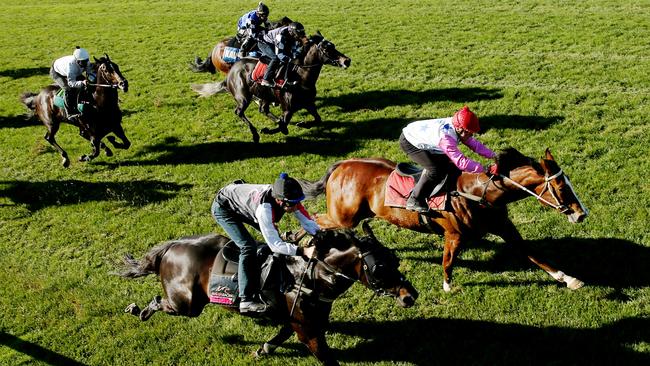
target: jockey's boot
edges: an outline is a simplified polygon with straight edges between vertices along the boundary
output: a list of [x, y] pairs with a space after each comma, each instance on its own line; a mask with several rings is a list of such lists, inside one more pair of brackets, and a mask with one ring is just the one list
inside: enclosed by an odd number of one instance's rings
[[265, 79], [263, 79], [260, 84], [263, 86], [269, 87], [272, 88], [276, 86], [275, 82], [273, 81], [269, 81]]
[[239, 305], [239, 309], [240, 313], [246, 315], [246, 314], [251, 315], [259, 315], [265, 313], [267, 309], [266, 305], [260, 302], [254, 300], [252, 301], [241, 301]]
[[67, 119], [71, 122], [76, 124], [78, 122], [78, 118], [80, 114], [76, 107], [76, 93], [72, 90], [66, 90], [65, 95], [65, 110]]

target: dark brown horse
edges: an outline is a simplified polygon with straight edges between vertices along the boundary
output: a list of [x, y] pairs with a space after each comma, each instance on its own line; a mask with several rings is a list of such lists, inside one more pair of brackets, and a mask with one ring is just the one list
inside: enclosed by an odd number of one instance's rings
[[577, 197], [568, 177], [558, 165], [548, 149], [539, 162], [524, 156], [512, 147], [499, 154], [498, 161], [501, 175], [490, 177], [484, 174], [464, 173], [457, 178], [455, 189], [465, 195], [451, 198], [452, 211], [431, 211], [425, 216], [421, 216], [416, 212], [384, 205], [385, 187], [386, 180], [397, 164], [385, 159], [351, 159], [335, 163], [318, 182], [300, 181], [308, 199], [326, 192], [327, 214], [317, 215], [316, 220], [323, 228], [355, 227], [364, 218], [379, 217], [397, 226], [421, 232], [433, 232], [444, 236], [445, 240], [443, 253], [444, 291], [450, 291], [453, 263], [464, 243], [471, 239], [478, 239], [489, 233], [499, 236], [509, 243], [520, 246], [529, 259], [558, 281], [566, 283], [568, 288], [575, 289], [584, 286], [583, 282], [560, 271], [533, 254], [530, 248], [526, 248], [523, 239], [508, 216], [506, 205], [532, 195], [544, 205], [550, 206], [567, 216], [568, 220], [573, 223], [581, 222], [589, 213]]
[[[306, 50], [304, 57], [298, 65], [292, 64], [298, 77], [297, 84], [279, 89], [264, 87], [250, 78], [258, 61], [254, 59], [243, 59], [236, 62], [224, 81], [217, 83], [193, 84], [191, 88], [204, 97], [210, 96], [227, 90], [235, 99], [237, 106], [234, 112], [240, 119], [248, 125], [255, 143], [259, 142], [259, 135], [257, 130], [244, 114], [254, 97], [259, 98], [260, 102], [259, 110], [279, 125], [274, 129], [262, 129], [263, 133], [271, 134], [281, 132], [286, 135], [288, 131], [287, 127], [294, 113], [299, 110], [305, 108], [314, 118], [314, 123], [319, 123], [321, 118], [317, 111], [315, 103], [316, 95], [316, 84], [323, 65], [331, 65], [347, 69], [350, 65], [351, 59], [338, 51], [333, 43], [328, 41], [319, 33], [310, 37], [305, 46]], [[278, 118], [268, 111], [271, 103], [279, 104], [283, 112], [282, 116]]]
[[128, 82], [121, 73], [118, 65], [111, 61], [107, 54], [99, 59], [95, 59], [93, 69], [97, 76], [97, 84], [90, 84], [80, 92], [80, 100], [91, 102], [84, 109], [80, 122], [72, 123], [66, 119], [64, 110], [54, 105], [54, 98], [61, 88], [57, 85], [51, 85], [41, 90], [38, 94], [29, 92], [23, 93], [21, 99], [30, 111], [34, 115], [46, 126], [47, 132], [44, 137], [61, 155], [63, 167], [68, 167], [70, 163], [67, 153], [56, 141], [55, 136], [59, 129], [62, 122], [70, 123], [80, 128], [80, 135], [90, 141], [93, 151], [88, 155], [82, 155], [78, 161], [90, 161], [99, 155], [101, 147], [108, 156], [112, 156], [112, 152], [101, 140], [111, 132], [123, 142], [118, 143], [113, 136], [106, 137], [115, 148], [128, 149], [130, 144], [121, 125], [122, 113], [119, 107], [118, 94], [118, 88], [126, 92], [128, 91]]
[[[195, 57], [195, 61], [190, 63], [190, 69], [195, 72], [209, 72], [213, 74], [219, 71], [224, 74], [228, 74], [233, 64], [233, 63], [224, 61], [223, 58], [224, 51], [227, 46], [232, 43], [235, 37], [226, 37], [216, 44], [216, 45], [208, 55], [204, 61], [199, 56]], [[283, 17], [278, 22], [271, 22], [269, 29], [273, 29], [281, 26], [285, 26], [290, 24], [293, 21], [287, 17]]]
[[[298, 257], [286, 257], [285, 262], [294, 279], [294, 286], [281, 295], [279, 311], [274, 312], [271, 320], [281, 325], [279, 333], [256, 351], [258, 356], [270, 354], [295, 332], [298, 337], [321, 362], [330, 365], [337, 365], [324, 337], [333, 301], [346, 291], [355, 282], [359, 282], [377, 293], [394, 297], [402, 307], [412, 307], [417, 297], [417, 292], [398, 270], [399, 261], [392, 251], [381, 245], [372, 234], [368, 225], [363, 225], [367, 235], [358, 239], [351, 231], [321, 231], [310, 240], [315, 247], [315, 257], [308, 261]], [[209, 301], [209, 281], [212, 267], [221, 248], [230, 240], [226, 237], [212, 234], [166, 242], [150, 250], [141, 261], [136, 261], [129, 254], [125, 259], [128, 268], [122, 272], [122, 276], [131, 278], [155, 274], [159, 274], [165, 296], [161, 298], [157, 296], [145, 309], [141, 310], [133, 303], [125, 311], [146, 320], [156, 311], [161, 310], [171, 315], [198, 316]], [[227, 309], [236, 311], [236, 307]]]

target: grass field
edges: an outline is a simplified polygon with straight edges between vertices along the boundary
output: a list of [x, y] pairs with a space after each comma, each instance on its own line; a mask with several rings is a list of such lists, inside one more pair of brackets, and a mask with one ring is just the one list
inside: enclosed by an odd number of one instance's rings
[[[252, 143], [249, 132], [233, 114], [234, 102], [227, 94], [199, 100], [188, 85], [219, 80], [223, 76], [191, 73], [186, 65], [197, 55], [205, 57], [217, 40], [234, 33], [237, 17], [255, 6], [257, 1], [127, 1], [95, 2], [4, 0], [0, 23], [0, 241], [0, 365], [216, 365], [253, 363], [250, 353], [276, 333], [276, 329], [210, 306], [201, 317], [190, 319], [157, 314], [145, 324], [121, 311], [129, 302], [147, 303], [161, 290], [157, 279], [127, 280], [111, 275], [126, 251], [139, 256], [159, 242], [187, 235], [220, 231], [208, 213], [211, 201], [218, 188], [238, 178], [261, 183], [272, 182], [282, 170], [311, 180], [320, 177], [331, 163], [342, 158], [380, 156], [405, 162], [397, 143], [401, 128], [412, 120], [449, 116], [465, 103], [478, 113], [484, 130], [479, 139], [494, 150], [512, 146], [529, 156], [540, 157], [549, 146], [591, 213], [584, 223], [572, 226], [564, 217], [530, 199], [510, 205], [510, 215], [526, 239], [566, 271], [584, 280], [588, 286], [571, 292], [491, 236], [465, 249], [455, 270], [454, 291], [442, 292], [442, 238], [401, 230], [380, 221], [371, 223], [378, 237], [400, 255], [402, 270], [421, 292], [416, 307], [404, 310], [385, 298], [369, 301], [372, 293], [357, 285], [335, 303], [327, 338], [343, 365], [509, 364], [514, 365], [555, 364], [650, 364], [650, 236], [649, 232], [650, 110], [650, 2], [609, 0], [563, 1], [346, 1], [340, 0], [268, 1], [272, 20], [284, 15], [303, 22], [309, 34], [319, 30], [353, 61], [350, 69], [323, 68], [317, 105], [325, 122], [309, 130], [290, 125], [290, 135], [263, 135], [259, 146]], [[124, 129], [133, 143], [132, 148], [82, 164], [75, 159], [91, 149], [72, 126], [64, 125], [56, 137], [74, 161], [69, 169], [61, 168], [59, 155], [43, 140], [44, 126], [23, 119], [25, 111], [18, 98], [23, 91], [36, 91], [50, 83], [47, 70], [54, 59], [70, 53], [76, 44], [87, 48], [95, 57], [107, 52], [129, 80], [130, 92], [121, 94]], [[312, 365], [316, 361], [294, 337], [272, 357], [254, 362], [260, 365]], [[247, 114], [259, 128], [272, 126], [253, 106]], [[312, 212], [324, 211], [324, 199], [305, 203]], [[294, 117], [294, 122], [312, 118], [303, 112]], [[296, 228], [297, 222], [286, 222], [282, 228]]]

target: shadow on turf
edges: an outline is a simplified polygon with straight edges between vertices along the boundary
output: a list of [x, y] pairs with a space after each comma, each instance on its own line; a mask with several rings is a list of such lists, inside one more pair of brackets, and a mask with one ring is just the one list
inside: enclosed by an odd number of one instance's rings
[[20, 338], [5, 332], [0, 332], [0, 345], [13, 349], [17, 352], [27, 355], [35, 360], [43, 362], [49, 365], [60, 366], [82, 366], [84, 364], [35, 344], [21, 339]]
[[124, 202], [133, 206], [141, 206], [170, 199], [175, 196], [177, 192], [192, 187], [188, 184], [181, 184], [152, 180], [146, 180], [123, 182], [87, 182], [75, 180], [34, 182], [20, 181], [0, 181], [0, 197], [7, 197], [15, 204], [24, 204], [31, 211], [36, 211], [46, 207], [74, 204], [92, 201], [115, 201]]
[[[177, 138], [168, 138], [163, 142], [143, 148], [137, 155], [135, 159], [118, 163], [106, 162], [96, 162], [95, 165], [118, 165], [122, 166], [135, 165], [167, 165], [190, 164], [206, 164], [230, 162], [244, 160], [251, 158], [263, 158], [289, 156], [295, 156], [305, 154], [315, 154], [326, 156], [344, 154], [355, 149], [357, 144], [351, 143], [342, 144], [327, 140], [309, 141], [288, 136], [286, 142], [263, 142], [258, 143], [237, 141], [203, 143], [187, 146], [182, 146]], [[155, 158], [138, 160], [137, 156], [147, 155], [149, 154], [158, 154]]]
[[514, 324], [502, 324], [486, 321], [429, 318], [398, 321], [379, 321], [333, 322], [332, 332], [359, 338], [357, 346], [344, 350], [333, 350], [338, 360], [348, 362], [388, 362], [422, 365], [440, 364], [521, 365], [606, 365], [625, 364], [650, 365], [650, 354], [637, 352], [631, 349], [630, 345], [650, 342], [650, 319], [638, 318], [623, 319], [597, 329], [580, 329], [564, 327], [543, 327]]
[[[646, 269], [650, 260], [650, 248], [626, 240], [613, 238], [578, 239], [574, 238], [563, 238], [557, 239], [547, 238], [545, 239], [526, 241], [527, 245], [558, 268], [567, 273], [585, 282], [587, 286], [597, 286], [610, 287], [617, 291], [627, 288], [642, 287], [650, 287], [650, 272]], [[486, 241], [469, 244], [470, 248], [490, 250], [495, 251], [494, 258], [485, 261], [473, 260], [463, 260], [462, 252], [455, 264], [456, 267], [462, 267], [475, 271], [497, 273], [508, 271], [518, 271], [529, 270], [538, 268], [523, 255], [520, 251], [506, 244], [499, 244]], [[431, 256], [425, 259], [411, 255], [399, 256], [404, 259], [424, 261], [440, 267], [442, 246], [437, 244]], [[510, 281], [483, 283], [477, 283], [463, 282], [461, 278], [456, 277], [457, 283], [464, 286], [475, 285], [504, 286], [527, 285], [531, 283], [519, 283]], [[549, 276], [547, 284], [556, 283]], [[417, 248], [417, 252], [421, 252], [421, 248]]]
[[469, 87], [470, 88], [446, 88], [415, 91], [402, 89], [386, 90], [375, 90], [345, 94], [332, 97], [319, 97], [318, 99], [322, 105], [329, 106], [339, 106], [343, 112], [349, 112], [363, 110], [380, 110], [394, 106], [419, 105], [439, 101], [470, 102], [474, 102], [482, 100], [492, 100], [504, 97], [499, 89], [493, 89]]
[[15, 79], [25, 78], [37, 75], [49, 75], [49, 67], [33, 67], [31, 68], [24, 68], [4, 70], [0, 71], [0, 76]]
[[0, 116], [0, 128], [20, 128], [41, 125], [41, 122], [34, 118], [29, 118], [24, 115], [17, 115], [15, 116]]

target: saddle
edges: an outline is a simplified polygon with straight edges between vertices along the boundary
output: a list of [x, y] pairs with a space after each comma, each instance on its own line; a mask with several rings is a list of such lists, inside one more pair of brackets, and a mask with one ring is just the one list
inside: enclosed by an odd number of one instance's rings
[[[261, 83], [262, 80], [268, 66], [268, 64], [263, 62], [264, 60], [260, 59], [257, 63], [251, 75], [251, 80], [256, 83]], [[281, 78], [285, 77], [283, 71], [285, 66], [279, 68], [274, 77], [274, 80], [277, 86], [281, 88], [284, 86], [285, 80]]]
[[[220, 251], [214, 261], [210, 277], [210, 302], [232, 308], [237, 308], [240, 301], [238, 287], [238, 268], [240, 249], [233, 241], [229, 241]], [[260, 278], [259, 282], [263, 299], [270, 309], [267, 313], [279, 312], [283, 308], [279, 305], [282, 298], [282, 294], [293, 287], [294, 279], [286, 267], [283, 255], [273, 254], [267, 245], [263, 244], [258, 246], [257, 255], [257, 262], [261, 263]]]
[[[412, 190], [421, 177], [423, 169], [412, 164], [408, 163], [398, 163], [395, 169], [390, 174], [387, 180], [385, 188], [385, 205], [391, 207], [405, 208], [407, 200], [410, 195]], [[446, 191], [446, 187], [449, 175], [446, 175], [443, 179], [433, 190], [427, 200], [428, 205], [431, 210], [450, 210], [449, 203], [449, 195]]]
[[59, 108], [65, 111], [67, 116], [68, 111], [74, 111], [76, 110], [83, 114], [84, 110], [86, 106], [91, 104], [91, 102], [79, 97], [80, 92], [74, 91], [70, 91], [77, 94], [77, 104], [75, 107], [67, 105], [66, 100], [65, 93], [65, 89], [61, 89], [55, 94], [53, 102], [54, 106]]

